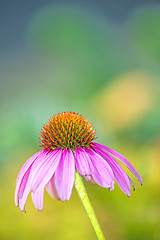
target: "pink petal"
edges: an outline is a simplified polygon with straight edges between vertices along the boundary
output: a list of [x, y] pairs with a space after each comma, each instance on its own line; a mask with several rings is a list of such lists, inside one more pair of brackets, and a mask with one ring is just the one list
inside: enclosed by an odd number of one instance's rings
[[74, 182], [75, 178], [75, 160], [72, 152], [71, 149], [64, 149], [63, 153], [62, 151], [62, 156], [58, 166], [55, 173], [55, 185], [59, 196], [62, 201], [66, 200], [67, 201], [69, 200], [71, 195]]
[[45, 161], [44, 161], [40, 164], [36, 166], [32, 173], [32, 184], [31, 189], [33, 192], [38, 190], [40, 188], [45, 187], [45, 186], [49, 181], [53, 175], [59, 163], [61, 157], [62, 151], [60, 148], [56, 148], [58, 149], [52, 151], [52, 152], [47, 155]]
[[28, 175], [28, 178], [26, 182], [24, 190], [22, 194], [19, 194], [19, 202], [20, 210], [23, 211], [24, 211], [25, 204], [29, 193], [31, 189], [32, 183], [35, 176], [36, 171], [41, 164], [42, 164], [46, 161], [47, 161], [48, 157], [50, 159], [53, 154], [53, 151], [45, 150], [42, 155], [39, 156], [33, 163], [30, 167], [30, 171]]
[[[18, 201], [20, 209], [20, 210], [25, 212], [25, 210], [24, 209], [27, 198], [30, 191], [30, 187], [29, 180], [31, 168], [31, 166], [26, 173], [22, 181], [20, 190], [19, 191], [19, 197]], [[27, 188], [27, 192], [26, 190]]]
[[18, 183], [20, 178], [22, 178], [29, 167], [35, 160], [36, 158], [42, 155], [43, 155], [43, 154], [45, 151], [45, 149], [43, 149], [39, 151], [32, 156], [32, 157], [27, 160], [20, 170], [18, 175], [16, 185]]
[[93, 184], [97, 184], [96, 183], [93, 178], [92, 176], [85, 176], [86, 180]]
[[129, 176], [128, 175], [129, 180], [132, 185], [133, 189], [134, 192], [135, 190], [135, 186], [133, 182]]
[[[22, 199], [24, 191], [25, 191], [25, 188], [27, 184], [31, 168], [31, 166], [30, 166], [26, 173], [24, 175], [22, 179], [21, 184], [19, 188], [18, 193], [16, 196], [16, 206], [20, 205], [20, 210], [25, 212], [23, 206], [21, 206], [21, 200], [19, 199]], [[24, 204], [25, 206], [25, 203]]]
[[75, 163], [77, 171], [82, 175], [88, 176], [92, 175], [92, 173], [94, 170], [93, 165], [89, 157], [85, 151], [80, 147], [76, 147], [75, 150], [74, 155], [75, 159]]
[[114, 190], [114, 186], [113, 184], [110, 188], [109, 186], [109, 191], [113, 191]]
[[129, 169], [136, 177], [140, 182], [142, 184], [143, 184], [142, 181], [142, 179], [135, 169], [127, 159], [122, 155], [114, 150], [111, 149], [105, 146], [98, 143], [92, 143], [93, 147], [96, 146], [112, 155], [112, 156], [116, 158], [128, 167]]
[[86, 148], [84, 148], [87, 153], [92, 161], [94, 167], [94, 171], [92, 175], [92, 176], [96, 183], [103, 187], [108, 188], [112, 187], [114, 184], [114, 176], [111, 168], [107, 162], [98, 154], [94, 151], [90, 149], [85, 147]]
[[[19, 192], [21, 187], [22, 189], [23, 187], [23, 191], [22, 190], [21, 188], [21, 195], [22, 193], [24, 191], [24, 187], [26, 183], [27, 178], [26, 180], [28, 173], [27, 175], [26, 173], [30, 167], [36, 159], [40, 157], [44, 154], [45, 150], [44, 149], [40, 151], [33, 155], [22, 167], [18, 175], [16, 183], [15, 198], [15, 205], [18, 206]], [[24, 181], [23, 179], [24, 177]], [[26, 174], [26, 177], [25, 175]]]
[[47, 182], [46, 189], [47, 191], [51, 197], [55, 200], [60, 200], [60, 199], [55, 186], [55, 181], [54, 174], [48, 183]]
[[103, 157], [108, 163], [112, 169], [113, 173], [114, 173], [115, 179], [120, 188], [123, 192], [129, 196], [131, 196], [130, 189], [130, 183], [129, 179], [127, 175], [121, 166], [117, 163], [115, 159], [111, 157], [111, 156], [100, 149], [94, 146], [95, 147], [93, 147], [95, 151]]
[[31, 192], [32, 200], [34, 204], [37, 209], [37, 210], [41, 211], [43, 207], [44, 192], [44, 188], [43, 188], [39, 189], [39, 190], [35, 192]]

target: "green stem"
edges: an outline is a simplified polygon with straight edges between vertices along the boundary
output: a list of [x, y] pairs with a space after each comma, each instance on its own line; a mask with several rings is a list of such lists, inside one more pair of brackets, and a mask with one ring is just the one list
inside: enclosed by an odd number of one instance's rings
[[92, 206], [90, 202], [84, 185], [81, 177], [78, 172], [76, 172], [75, 185], [75, 187], [81, 200], [87, 214], [94, 229], [98, 239], [101, 240], [105, 240], [103, 233], [97, 219]]

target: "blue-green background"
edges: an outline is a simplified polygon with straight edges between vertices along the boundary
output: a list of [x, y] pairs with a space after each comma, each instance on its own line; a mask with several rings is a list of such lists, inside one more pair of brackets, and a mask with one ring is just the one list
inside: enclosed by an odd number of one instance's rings
[[73, 111], [86, 117], [94, 125], [98, 137], [96, 141], [117, 150], [127, 157], [143, 178], [144, 184], [142, 188], [136, 178], [125, 168], [135, 184], [136, 190], [129, 199], [116, 185], [114, 191], [110, 192], [106, 189], [88, 183], [84, 180], [88, 193], [102, 228], [107, 239], [118, 240], [156, 240], [160, 239], [160, 131], [160, 96], [160, 6], [159, 1], [49, 1], [22, 1], [0, 1], [0, 134], [0, 239], [4, 240], [53, 239], [65, 240], [78, 239], [97, 239], [74, 188], [69, 202], [62, 202], [54, 201], [45, 191], [43, 212], [39, 212], [35, 209], [29, 195], [26, 206], [26, 215], [14, 206], [14, 195], [16, 178], [20, 169], [27, 159], [37, 151], [40, 150], [38, 137], [43, 124], [55, 114], [64, 111]]

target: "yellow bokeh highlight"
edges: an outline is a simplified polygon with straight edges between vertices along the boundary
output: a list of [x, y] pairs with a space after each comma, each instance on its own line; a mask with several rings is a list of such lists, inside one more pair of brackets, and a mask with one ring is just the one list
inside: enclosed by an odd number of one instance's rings
[[140, 118], [146, 114], [151, 110], [153, 106], [153, 102], [152, 85], [153, 77], [145, 73], [141, 72], [131, 72], [117, 77], [117, 79], [113, 79], [110, 86], [106, 85], [97, 95], [94, 99], [94, 104], [92, 99], [92, 105], [94, 105], [94, 111], [97, 115], [101, 118], [104, 125], [106, 124], [115, 129], [119, 129], [124, 128], [131, 126], [137, 122]]

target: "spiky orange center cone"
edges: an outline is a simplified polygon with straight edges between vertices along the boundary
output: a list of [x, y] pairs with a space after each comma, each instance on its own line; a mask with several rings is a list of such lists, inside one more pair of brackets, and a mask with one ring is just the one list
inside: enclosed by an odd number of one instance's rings
[[84, 146], [89, 147], [90, 143], [96, 138], [95, 135], [96, 133], [91, 123], [84, 117], [78, 114], [70, 112], [65, 112], [54, 115], [51, 119], [50, 119], [48, 123], [45, 124], [41, 131], [41, 137], [40, 139], [41, 147], [50, 149], [61, 148], [69, 148], [73, 150], [75, 149], [75, 147], [79, 146], [83, 147]]

